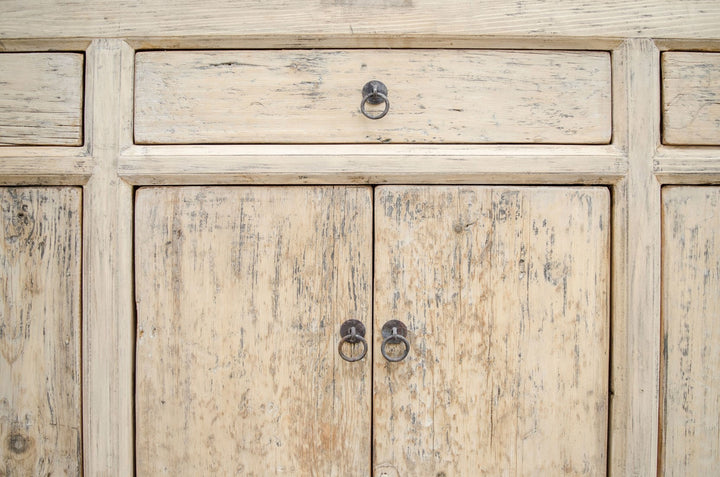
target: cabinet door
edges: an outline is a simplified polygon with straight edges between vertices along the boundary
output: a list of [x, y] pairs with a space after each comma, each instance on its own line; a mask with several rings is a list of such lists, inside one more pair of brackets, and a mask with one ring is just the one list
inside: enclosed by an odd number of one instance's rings
[[0, 188], [0, 476], [80, 475], [82, 471], [80, 341], [81, 190], [69, 187]]
[[374, 463], [376, 476], [533, 475], [603, 475], [606, 469], [609, 365], [609, 192], [606, 188], [440, 187], [385, 187], [376, 189], [375, 272], [375, 349], [380, 350], [380, 329], [387, 320], [399, 319], [408, 326], [411, 352], [402, 362], [390, 363], [376, 350], [374, 358]]
[[268, 475], [367, 476], [370, 471], [370, 358], [348, 363], [338, 356], [339, 328], [346, 319], [359, 319], [370, 329], [372, 248], [372, 220], [371, 189], [367, 187], [186, 187], [139, 189], [136, 206], [136, 290], [137, 308], [136, 405], [137, 475]]
[[676, 476], [691, 475], [716, 475], [720, 466], [720, 244], [720, 187], [669, 187], [663, 189], [662, 291], [662, 333], [660, 435], [660, 475]]

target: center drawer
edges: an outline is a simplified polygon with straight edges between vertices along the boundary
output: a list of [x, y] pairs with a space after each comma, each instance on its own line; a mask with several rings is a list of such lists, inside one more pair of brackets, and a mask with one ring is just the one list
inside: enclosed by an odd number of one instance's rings
[[[141, 144], [342, 143], [506, 143], [608, 144], [611, 138], [611, 64], [609, 52], [448, 50], [263, 50], [241, 51], [149, 51], [136, 54], [135, 91], [135, 142]], [[388, 114], [375, 121], [362, 115], [363, 86], [373, 79], [387, 86]], [[377, 116], [386, 105], [382, 99], [378, 105], [364, 104], [370, 116]]]

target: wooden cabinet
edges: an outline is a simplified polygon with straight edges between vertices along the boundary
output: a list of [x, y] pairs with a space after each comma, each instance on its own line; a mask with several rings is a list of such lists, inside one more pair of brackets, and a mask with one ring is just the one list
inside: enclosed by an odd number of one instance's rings
[[[138, 472], [142, 475], [196, 475], [208, 469], [218, 474], [369, 475], [372, 461], [375, 476], [432, 475], [571, 473], [597, 475], [606, 472], [609, 350], [609, 195], [605, 188], [561, 188], [388, 186], [375, 189], [374, 210], [370, 187], [258, 187], [140, 188], [136, 214], [136, 251], [138, 313], [136, 387]], [[358, 319], [367, 325], [368, 355], [354, 364], [338, 357], [339, 328], [346, 319]], [[380, 355], [383, 323], [398, 318], [409, 326], [410, 353], [402, 362], [390, 363]]]
[[[64, 474], [108, 477], [136, 475], [430, 475], [644, 475], [716, 474], [719, 463], [716, 363], [716, 191], [720, 181], [718, 74], [720, 3], [714, 1], [474, 2], [451, 0], [309, 0], [137, 2], [6, 0], [0, 3], [0, 194], [6, 238], [25, 220], [17, 204], [29, 204], [37, 240], [0, 242], [0, 303], [9, 310], [32, 308], [30, 323], [3, 309], [0, 337], [8, 357], [22, 344], [23, 354], [0, 359], [0, 475]], [[339, 357], [340, 326], [350, 318], [365, 323], [369, 355], [352, 364]], [[408, 325], [409, 356], [391, 364], [382, 355], [384, 325], [395, 318]], [[369, 110], [390, 109], [382, 119], [367, 119], [361, 111], [362, 87], [372, 79], [386, 84], [389, 98]]]

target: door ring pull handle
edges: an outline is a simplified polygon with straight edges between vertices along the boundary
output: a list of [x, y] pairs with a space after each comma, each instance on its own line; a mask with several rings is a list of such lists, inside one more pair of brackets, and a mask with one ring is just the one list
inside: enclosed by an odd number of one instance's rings
[[[341, 358], [349, 362], [353, 362], [361, 360], [366, 356], [368, 349], [368, 344], [364, 337], [366, 331], [364, 325], [358, 320], [352, 319], [344, 322], [341, 326], [340, 333], [341, 339], [338, 345], [338, 352]], [[353, 356], [349, 356], [344, 353], [343, 348], [345, 343], [355, 344], [358, 343], [362, 343], [363, 349], [361, 353]]]
[[[373, 80], [364, 85], [362, 90], [363, 98], [360, 107], [361, 111], [365, 117], [374, 120], [380, 119], [388, 113], [390, 105], [388, 97], [388, 89], [381, 81]], [[372, 105], [376, 105], [384, 103], [385, 106], [383, 111], [377, 114], [370, 114], [365, 108], [367, 102]]]
[[[400, 362], [409, 354], [410, 348], [410, 344], [407, 338], [407, 328], [405, 324], [398, 320], [390, 320], [382, 327], [382, 335], [384, 339], [381, 346], [381, 353], [386, 360], [390, 362]], [[386, 346], [389, 344], [398, 344], [401, 343], [404, 345], [404, 351], [398, 356], [391, 356], [386, 353]]]

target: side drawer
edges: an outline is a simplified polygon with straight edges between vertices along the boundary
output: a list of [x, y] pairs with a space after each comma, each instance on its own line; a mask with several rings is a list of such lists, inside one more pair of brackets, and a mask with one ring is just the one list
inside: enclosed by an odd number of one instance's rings
[[[608, 52], [447, 50], [287, 50], [279, 51], [149, 51], [136, 54], [135, 141], [141, 144], [250, 143], [546, 143], [605, 144], [611, 140], [611, 64]], [[363, 84], [376, 79], [388, 86], [389, 113], [380, 120], [365, 118], [360, 109]]]
[[0, 145], [45, 145], [76, 146], [81, 145], [83, 140], [82, 129], [84, 58], [81, 53], [54, 53], [0, 53]]
[[663, 143], [673, 145], [720, 145], [720, 53], [688, 52], [666, 52], [662, 56]]

